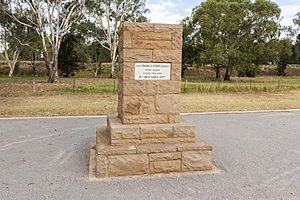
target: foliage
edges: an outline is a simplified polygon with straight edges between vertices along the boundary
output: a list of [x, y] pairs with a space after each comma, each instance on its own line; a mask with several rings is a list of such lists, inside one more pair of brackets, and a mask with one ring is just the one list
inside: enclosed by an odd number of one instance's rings
[[271, 45], [267, 44], [279, 35], [279, 22], [280, 10], [277, 4], [267, 0], [257, 0], [253, 2], [249, 0], [208, 0], [203, 2], [197, 7], [193, 9], [191, 20], [193, 31], [191, 31], [190, 37], [195, 37], [198, 42], [198, 45], [202, 45], [203, 49], [203, 53], [197, 58], [203, 63], [210, 63], [216, 68], [216, 79], [220, 76], [219, 71], [221, 67], [225, 67], [226, 69], [224, 80], [230, 80], [230, 75], [233, 68], [237, 68], [241, 65], [244, 66], [251, 66], [251, 62], [257, 64], [261, 61], [262, 54], [258, 54], [257, 52], [265, 52], [261, 48], [269, 49]]
[[59, 52], [58, 61], [58, 69], [62, 72], [64, 77], [70, 77], [70, 75], [74, 75], [75, 71], [77, 71], [79, 67], [78, 63], [80, 60], [81, 54], [80, 50], [82, 45], [81, 42], [83, 39], [83, 37], [78, 35], [71, 34], [67, 34], [63, 38]]
[[99, 30], [102, 34], [93, 34], [93, 38], [106, 49], [110, 52], [111, 66], [111, 76], [114, 77], [115, 75], [115, 67], [118, 57], [117, 49], [119, 41], [118, 32], [123, 21], [136, 22], [147, 21], [143, 15], [148, 11], [145, 7], [145, 0], [105, 0], [101, 1], [97, 0], [87, 0], [86, 5], [88, 12], [89, 18], [94, 20], [90, 20], [94, 25], [95, 28]]
[[260, 66], [253, 63], [249, 65], [240, 65], [238, 69], [238, 76], [241, 77], [255, 77], [257, 73], [258, 74], [260, 70]]
[[292, 41], [289, 39], [283, 39], [278, 42], [279, 55], [279, 61], [277, 67], [277, 74], [281, 76], [284, 76], [285, 74], [285, 70], [289, 60], [292, 55]]
[[[48, 81], [49, 83], [58, 82], [58, 56], [59, 50], [63, 37], [69, 30], [72, 24], [80, 18], [82, 13], [84, 4], [83, 5], [84, 0], [59, 0], [55, 1], [49, 0], [34, 0], [36, 1], [26, 0], [22, 1], [16, 0], [10, 0], [8, 1], [2, 0], [8, 3], [10, 10], [6, 8], [1, 7], [1, 11], [5, 13], [12, 19], [17, 23], [21, 25], [25, 28], [29, 28], [35, 31], [38, 36], [39, 41], [42, 47], [43, 57], [48, 73], [49, 78]], [[51, 50], [48, 49], [50, 45]]]

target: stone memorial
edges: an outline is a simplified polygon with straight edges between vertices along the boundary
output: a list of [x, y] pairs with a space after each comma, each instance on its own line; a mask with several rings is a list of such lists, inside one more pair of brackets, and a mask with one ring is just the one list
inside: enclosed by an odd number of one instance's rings
[[177, 172], [212, 170], [212, 146], [201, 140], [195, 140], [196, 130], [195, 126], [185, 122], [181, 122], [180, 113], [181, 74], [182, 46], [182, 25], [138, 23], [123, 23], [119, 36], [120, 40], [119, 45], [119, 83], [118, 106], [118, 115], [107, 115], [107, 126], [103, 127], [97, 127], [95, 153], [95, 165], [96, 177], [107, 177]]

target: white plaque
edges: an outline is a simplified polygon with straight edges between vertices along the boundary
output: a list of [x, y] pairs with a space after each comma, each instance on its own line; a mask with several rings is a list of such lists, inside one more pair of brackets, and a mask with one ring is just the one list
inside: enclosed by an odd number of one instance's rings
[[170, 80], [171, 63], [135, 63], [135, 80]]

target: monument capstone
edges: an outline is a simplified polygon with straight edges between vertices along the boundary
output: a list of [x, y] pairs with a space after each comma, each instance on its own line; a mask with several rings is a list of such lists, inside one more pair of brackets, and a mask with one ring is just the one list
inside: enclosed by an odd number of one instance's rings
[[178, 25], [139, 23], [123, 23], [122, 27], [119, 33], [119, 83], [118, 106], [118, 115], [107, 115], [107, 126], [103, 127], [97, 127], [95, 153], [95, 165], [96, 177], [106, 177], [162, 173], [177, 172], [212, 170], [212, 146], [208, 144], [203, 140], [196, 140], [196, 130], [195, 126], [185, 122], [181, 122], [180, 115], [180, 106], [182, 43], [182, 26]]

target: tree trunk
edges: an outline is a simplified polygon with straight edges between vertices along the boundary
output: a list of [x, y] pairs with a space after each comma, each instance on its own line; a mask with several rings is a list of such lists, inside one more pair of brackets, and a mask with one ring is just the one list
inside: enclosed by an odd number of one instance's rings
[[224, 81], [230, 81], [231, 76], [231, 72], [230, 67], [226, 67], [226, 71], [224, 77]]
[[185, 73], [188, 68], [187, 65], [183, 64], [182, 63], [181, 77], [182, 78], [184, 78]]
[[12, 78], [13, 76], [14, 68], [15, 70], [15, 66], [16, 65], [10, 67], [9, 75], [9, 78]]
[[111, 76], [109, 77], [114, 78], [115, 78], [115, 63], [113, 60], [111, 63]]
[[219, 65], [215, 65], [215, 70], [216, 74], [215, 78], [218, 80], [220, 80], [221, 76], [221, 67]]
[[57, 83], [58, 81], [58, 53], [55, 53], [54, 57], [53, 55], [53, 63], [50, 64], [50, 68], [49, 73], [48, 83]]

